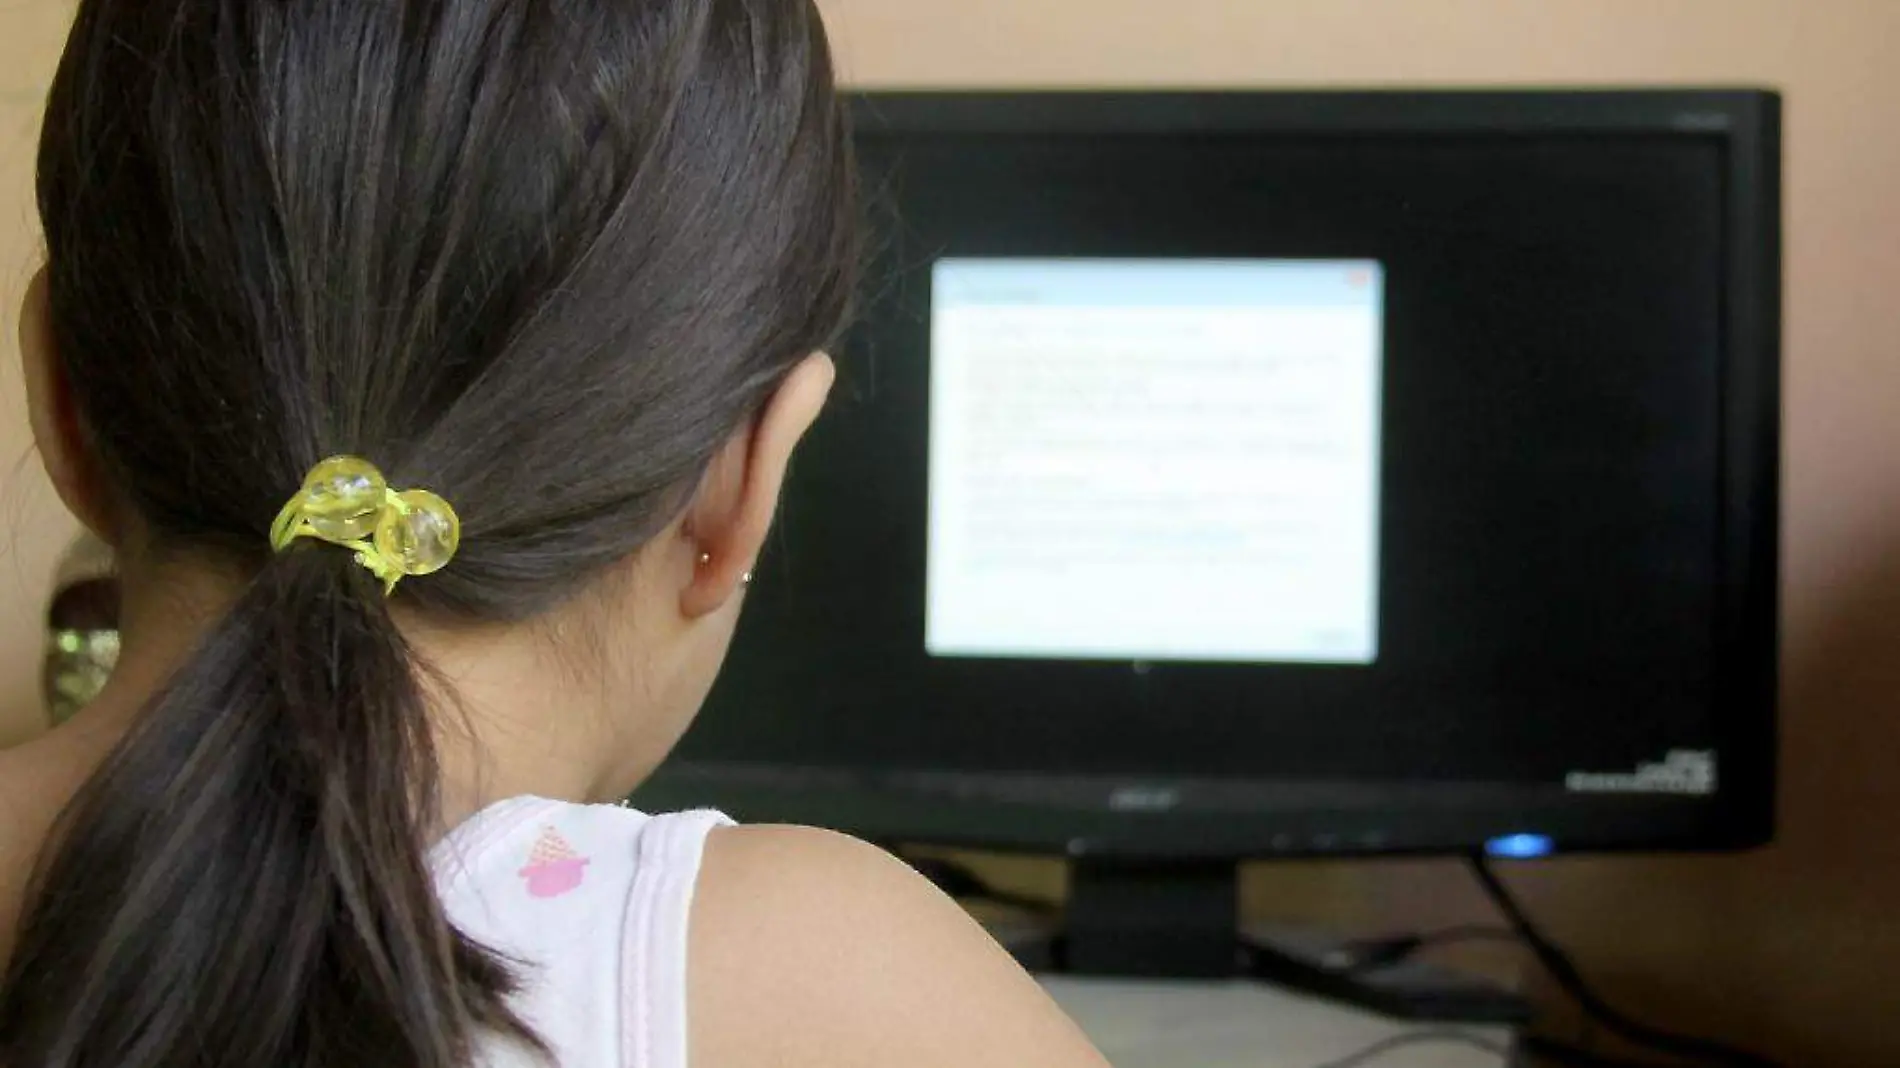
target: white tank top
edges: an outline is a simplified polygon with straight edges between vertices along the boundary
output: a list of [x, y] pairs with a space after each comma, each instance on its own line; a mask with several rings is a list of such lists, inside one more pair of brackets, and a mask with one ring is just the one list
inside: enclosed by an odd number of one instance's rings
[[[523, 796], [493, 805], [460, 826], [435, 848], [430, 859], [447, 916], [464, 934], [519, 963], [522, 987], [513, 1002], [522, 1019], [552, 1048], [559, 1068], [688, 1068], [686, 971], [689, 912], [705, 840], [710, 830], [730, 822], [716, 812], [689, 812], [655, 817], [615, 806], [579, 805]], [[480, 1058], [482, 1068], [526, 1068], [547, 1063], [510, 1044], [493, 1039]]]

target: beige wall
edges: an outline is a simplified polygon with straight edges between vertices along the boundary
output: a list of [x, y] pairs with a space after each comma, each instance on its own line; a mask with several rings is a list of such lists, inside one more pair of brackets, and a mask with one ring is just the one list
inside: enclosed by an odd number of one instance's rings
[[[1632, 1005], [1770, 1046], [1803, 1065], [1900, 1065], [1896, 955], [1900, 947], [1900, 778], [1887, 772], [1900, 750], [1900, 421], [1900, 293], [1900, 68], [1882, 48], [1900, 37], [1899, 0], [960, 0], [825, 0], [848, 76], [865, 86], [1749, 83], [1781, 87], [1788, 95], [1786, 785], [1783, 844], [1763, 854], [1731, 859], [1597, 862], [1551, 868], [1526, 882], [1554, 927]], [[0, 386], [0, 582], [0, 708], [25, 707], [37, 651], [35, 617], [48, 564], [65, 532], [32, 468], [11, 469], [26, 446], [10, 352]], [[34, 104], [56, 42], [63, 0], [15, 0], [0, 7], [0, 286], [22, 276], [34, 253], [24, 208]], [[1428, 864], [1400, 869], [1316, 869], [1287, 880], [1257, 871], [1248, 884], [1253, 909], [1271, 911], [1287, 886], [1303, 911], [1327, 907], [1369, 921], [1470, 915], [1478, 905], [1455, 871]]]

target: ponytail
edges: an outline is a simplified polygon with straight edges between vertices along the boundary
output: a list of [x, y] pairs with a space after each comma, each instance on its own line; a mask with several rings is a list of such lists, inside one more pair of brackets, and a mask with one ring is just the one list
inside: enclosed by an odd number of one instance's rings
[[420, 686], [380, 584], [342, 552], [305, 544], [272, 558], [66, 810], [36, 880], [0, 994], [0, 1061], [14, 1068], [176, 1068], [376, 1065], [380, 1068], [450, 1068], [468, 1063], [478, 1034], [498, 1031], [539, 1047], [505, 1005], [511, 976], [498, 958], [453, 930], [438, 904], [425, 851], [434, 809], [435, 757]]

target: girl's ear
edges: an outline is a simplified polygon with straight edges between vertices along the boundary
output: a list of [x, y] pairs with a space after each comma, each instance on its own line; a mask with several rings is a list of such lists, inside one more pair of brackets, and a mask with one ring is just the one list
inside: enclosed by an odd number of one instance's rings
[[715, 459], [685, 515], [683, 534], [696, 551], [692, 575], [682, 585], [681, 609], [689, 617], [704, 616], [722, 607], [749, 575], [769, 532], [792, 453], [821, 411], [835, 378], [835, 367], [827, 355], [820, 353], [805, 358], [785, 379], [757, 415], [731, 439]]

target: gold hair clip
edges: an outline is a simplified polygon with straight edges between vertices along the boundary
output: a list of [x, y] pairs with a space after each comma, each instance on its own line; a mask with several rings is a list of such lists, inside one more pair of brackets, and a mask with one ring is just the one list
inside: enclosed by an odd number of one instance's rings
[[272, 526], [271, 541], [274, 551], [283, 552], [299, 537], [309, 537], [355, 550], [355, 560], [383, 581], [387, 596], [404, 576], [431, 574], [449, 564], [460, 542], [459, 518], [446, 500], [426, 490], [391, 490], [381, 472], [366, 460], [348, 455], [328, 458], [311, 469], [298, 493], [283, 507]]

